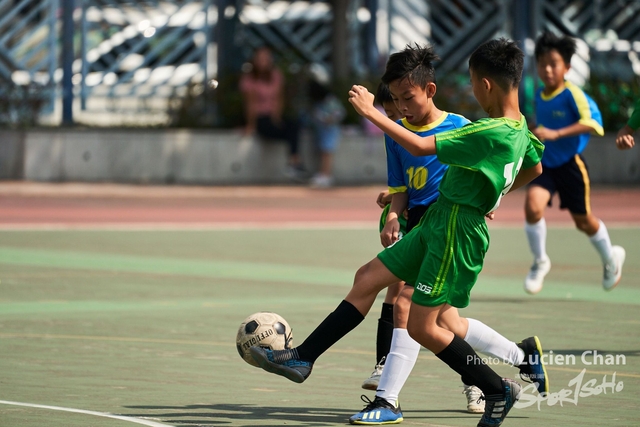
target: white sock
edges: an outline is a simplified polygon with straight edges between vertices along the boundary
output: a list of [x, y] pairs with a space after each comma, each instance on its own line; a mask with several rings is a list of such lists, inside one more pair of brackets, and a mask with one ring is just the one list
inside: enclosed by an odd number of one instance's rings
[[547, 230], [545, 218], [543, 218], [536, 223], [532, 224], [525, 222], [525, 230], [530, 248], [531, 252], [532, 252], [536, 261], [547, 258], [546, 249], [546, 240]]
[[591, 242], [598, 252], [602, 260], [603, 264], [605, 264], [611, 260], [613, 256], [612, 253], [612, 247], [609, 235], [606, 227], [604, 223], [599, 219], [599, 228], [595, 235], [589, 237]]
[[390, 351], [386, 359], [383, 372], [380, 379], [376, 396], [383, 398], [396, 407], [399, 394], [410, 374], [417, 360], [421, 345], [411, 338], [406, 329], [394, 328], [392, 338]]
[[474, 350], [499, 359], [514, 366], [519, 366], [524, 361], [524, 352], [514, 342], [510, 341], [485, 324], [475, 319], [467, 318], [469, 325], [465, 340]]

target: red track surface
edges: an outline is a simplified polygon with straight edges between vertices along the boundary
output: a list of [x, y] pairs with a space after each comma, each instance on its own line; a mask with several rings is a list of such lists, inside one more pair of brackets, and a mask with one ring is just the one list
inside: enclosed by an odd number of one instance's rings
[[[314, 190], [298, 186], [266, 187], [214, 187], [148, 186], [105, 184], [53, 184], [14, 182], [0, 183], [0, 224], [3, 228], [54, 226], [148, 225], [221, 226], [234, 224], [325, 223], [376, 223], [381, 212], [374, 201], [384, 186], [348, 187], [325, 190]], [[640, 188], [599, 188], [592, 191], [592, 212], [608, 224], [623, 223], [638, 224], [640, 217]], [[520, 190], [505, 197], [494, 221], [494, 225], [521, 225], [524, 220], [522, 208], [525, 193]], [[546, 218], [550, 225], [571, 223], [568, 213], [557, 208], [559, 202], [554, 198], [554, 207], [547, 210]]]

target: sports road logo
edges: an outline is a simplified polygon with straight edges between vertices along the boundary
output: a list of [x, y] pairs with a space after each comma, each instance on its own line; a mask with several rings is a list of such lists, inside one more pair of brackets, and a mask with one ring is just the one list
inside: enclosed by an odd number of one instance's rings
[[[536, 405], [539, 411], [544, 403], [548, 406], [570, 404], [578, 405], [578, 400], [602, 394], [611, 394], [620, 393], [624, 388], [624, 382], [616, 380], [616, 372], [596, 378], [587, 378], [587, 368], [583, 368], [578, 375], [569, 381], [567, 387], [553, 392], [539, 394], [535, 383], [529, 384], [522, 389], [520, 398], [513, 407], [521, 409]], [[622, 354], [601, 353], [596, 350], [586, 350], [579, 354], [554, 354], [553, 350], [542, 355], [542, 361], [547, 367], [554, 366], [615, 366], [626, 365], [626, 356]], [[504, 363], [501, 359], [493, 357], [484, 358], [469, 356], [468, 364], [476, 364], [480, 363], [488, 365]], [[539, 363], [536, 355], [528, 362], [534, 364]]]
[[562, 407], [566, 402], [577, 406], [579, 399], [603, 394], [610, 394], [619, 393], [624, 389], [624, 385], [622, 381], [616, 381], [616, 371], [612, 374], [610, 379], [605, 374], [600, 382], [595, 378], [590, 379], [585, 382], [585, 377], [587, 369], [583, 368], [581, 372], [568, 383], [568, 388], [564, 388], [556, 392], [552, 392], [540, 394], [536, 394], [536, 383], [530, 384], [523, 388], [519, 399], [514, 405], [515, 408], [523, 409], [536, 404], [539, 411], [544, 402], [548, 406], [553, 406], [559, 403]]

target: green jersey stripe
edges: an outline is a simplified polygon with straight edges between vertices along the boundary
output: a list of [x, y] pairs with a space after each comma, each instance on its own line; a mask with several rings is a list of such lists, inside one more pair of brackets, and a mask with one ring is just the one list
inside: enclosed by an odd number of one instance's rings
[[481, 122], [475, 122], [460, 128], [437, 134], [436, 138], [440, 140], [447, 140], [453, 138], [459, 138], [459, 137], [488, 130], [505, 125], [504, 121], [496, 120]]
[[436, 281], [432, 295], [436, 296], [440, 294], [447, 276], [453, 258], [454, 250], [454, 238], [458, 211], [460, 206], [456, 204], [452, 207], [447, 226], [447, 236], [444, 256], [437, 276]]

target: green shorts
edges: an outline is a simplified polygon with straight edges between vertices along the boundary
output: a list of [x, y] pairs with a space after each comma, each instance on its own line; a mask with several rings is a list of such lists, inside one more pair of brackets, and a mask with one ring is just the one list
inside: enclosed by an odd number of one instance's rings
[[[386, 223], [386, 221], [390, 208], [391, 204], [387, 204], [383, 209], [380, 219], [379, 228], [379, 232], [381, 233]], [[400, 226], [400, 232], [403, 237], [406, 233], [406, 229], [407, 221], [404, 216], [405, 215], [400, 215], [398, 219]]]
[[380, 253], [378, 257], [387, 268], [400, 279], [413, 284], [415, 289], [412, 300], [419, 305], [435, 307], [446, 303], [458, 308], [465, 308], [469, 303], [471, 290], [476, 282], [478, 275], [482, 269], [484, 257], [489, 246], [489, 234], [484, 215], [480, 210], [468, 206], [453, 204], [440, 198], [427, 212], [418, 226], [403, 238]]

